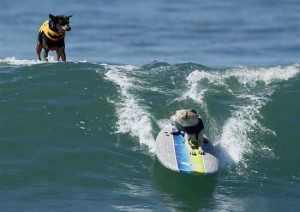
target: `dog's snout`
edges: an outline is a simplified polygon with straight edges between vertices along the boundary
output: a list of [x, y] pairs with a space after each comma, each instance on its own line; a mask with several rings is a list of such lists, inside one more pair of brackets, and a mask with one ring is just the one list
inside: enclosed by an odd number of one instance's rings
[[68, 25], [64, 25], [63, 27], [62, 25], [62, 29], [65, 31], [70, 31], [71, 29], [72, 28]]

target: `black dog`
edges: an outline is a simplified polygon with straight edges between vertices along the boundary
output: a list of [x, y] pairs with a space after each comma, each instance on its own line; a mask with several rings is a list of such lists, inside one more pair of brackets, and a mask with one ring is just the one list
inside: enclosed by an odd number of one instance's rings
[[49, 16], [50, 20], [45, 21], [42, 25], [39, 30], [38, 40], [36, 49], [39, 61], [40, 60], [41, 60], [40, 54], [41, 54], [42, 49], [44, 49], [44, 60], [48, 62], [48, 53], [51, 49], [51, 51], [55, 50], [57, 54], [57, 61], [59, 61], [62, 57], [62, 61], [66, 61], [65, 46], [64, 37], [65, 39], [65, 32], [71, 30], [71, 27], [69, 25], [69, 18], [73, 17], [71, 16], [55, 16], [51, 14], [49, 14]]

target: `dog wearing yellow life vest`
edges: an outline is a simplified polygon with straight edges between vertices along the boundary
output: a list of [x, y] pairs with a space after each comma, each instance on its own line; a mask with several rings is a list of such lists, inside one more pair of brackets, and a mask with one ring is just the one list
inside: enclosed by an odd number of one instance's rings
[[61, 57], [62, 61], [66, 61], [65, 47], [65, 43], [64, 41], [66, 33], [66, 31], [70, 31], [72, 29], [69, 25], [69, 19], [73, 16], [64, 16], [60, 15], [56, 16], [49, 14], [49, 16], [50, 20], [45, 21], [41, 26], [39, 30], [38, 39], [36, 50], [38, 58], [38, 60], [42, 60], [40, 55], [43, 48], [44, 50], [44, 60], [48, 62], [48, 52], [51, 51], [55, 50], [57, 55], [57, 61], [59, 61]]
[[170, 120], [176, 128], [177, 129], [176, 131], [172, 131], [171, 134], [178, 134], [182, 132], [184, 132], [185, 143], [186, 147], [191, 155], [196, 155], [196, 154], [190, 145], [190, 142], [197, 141], [199, 145], [198, 150], [199, 154], [205, 154], [205, 153], [202, 148], [203, 142], [205, 142], [204, 139], [203, 133], [204, 129], [204, 125], [202, 120], [195, 110], [189, 110], [183, 109], [181, 110], [177, 110], [175, 114], [171, 116]]

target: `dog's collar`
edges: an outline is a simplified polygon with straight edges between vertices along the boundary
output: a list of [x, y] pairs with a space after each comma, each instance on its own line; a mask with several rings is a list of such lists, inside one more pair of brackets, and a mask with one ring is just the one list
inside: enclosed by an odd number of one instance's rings
[[44, 33], [49, 39], [53, 41], [57, 41], [65, 37], [65, 33], [63, 31], [62, 33], [56, 32], [50, 29], [49, 26], [49, 20], [48, 20], [44, 22], [40, 28], [39, 31]]

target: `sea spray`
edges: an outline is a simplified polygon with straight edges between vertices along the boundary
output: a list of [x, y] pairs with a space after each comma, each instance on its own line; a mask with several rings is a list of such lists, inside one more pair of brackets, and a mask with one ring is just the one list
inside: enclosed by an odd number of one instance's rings
[[134, 81], [135, 79], [130, 78], [125, 74], [128, 72], [133, 71], [137, 68], [133, 66], [111, 66], [107, 65], [104, 67], [108, 70], [106, 76], [108, 80], [112, 81], [119, 86], [120, 90], [119, 91], [121, 95], [121, 101], [115, 102], [116, 110], [117, 108], [118, 120], [117, 124], [118, 128], [117, 133], [129, 133], [133, 136], [138, 138], [140, 143], [148, 146], [150, 152], [153, 153], [155, 152], [155, 145], [154, 139], [152, 133], [152, 129], [150, 115], [147, 110], [145, 106], [141, 105], [139, 99], [133, 95], [130, 91], [137, 88]]
[[[214, 92], [219, 92], [222, 90], [232, 97], [236, 101], [231, 101], [231, 116], [227, 118], [222, 127], [221, 132], [214, 136], [220, 149], [219, 154], [222, 168], [223, 166], [240, 163], [245, 165], [244, 156], [257, 150], [253, 145], [253, 135], [258, 131], [263, 131], [274, 136], [277, 133], [263, 126], [258, 120], [263, 119], [259, 109], [270, 101], [270, 97], [277, 88], [275, 83], [287, 80], [297, 75], [300, 71], [294, 66], [288, 66], [286, 67], [272, 67], [252, 68], [242, 67], [212, 72], [195, 70], [187, 77], [189, 89], [184, 96], [192, 99], [199, 103], [208, 119], [212, 119], [210, 125], [215, 128], [217, 122], [215, 118], [210, 115], [206, 105], [207, 91]], [[269, 147], [263, 146], [262, 150], [270, 151]]]

